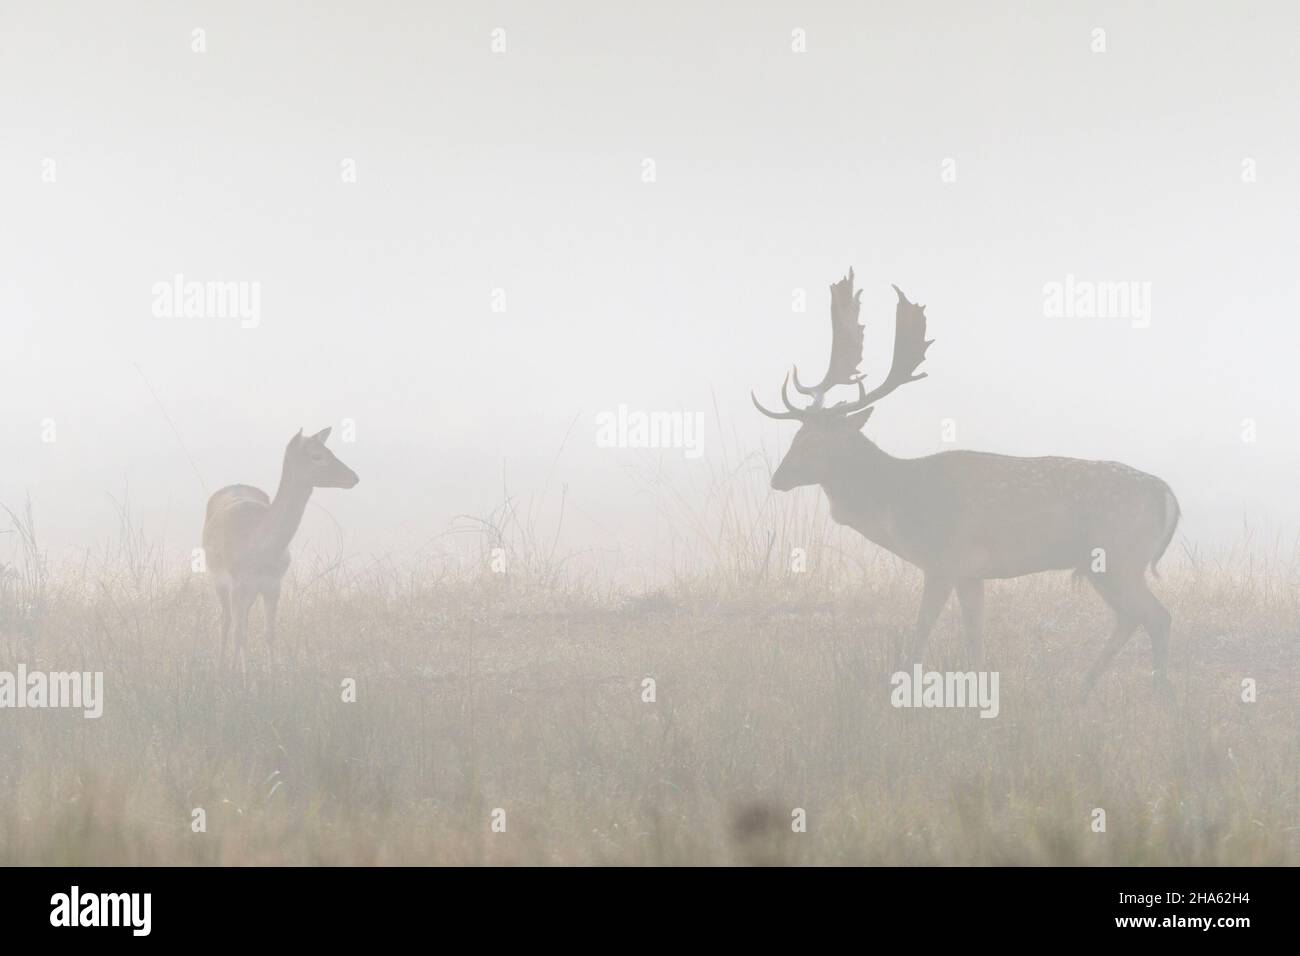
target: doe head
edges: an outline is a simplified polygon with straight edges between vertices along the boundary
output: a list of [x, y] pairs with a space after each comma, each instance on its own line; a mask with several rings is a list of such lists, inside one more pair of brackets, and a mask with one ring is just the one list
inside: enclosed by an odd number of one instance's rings
[[359, 483], [359, 476], [339, 459], [324, 445], [332, 430], [328, 427], [313, 435], [304, 436], [301, 428], [291, 440], [286, 450], [286, 465], [299, 480], [316, 488], [337, 488], [350, 489]]

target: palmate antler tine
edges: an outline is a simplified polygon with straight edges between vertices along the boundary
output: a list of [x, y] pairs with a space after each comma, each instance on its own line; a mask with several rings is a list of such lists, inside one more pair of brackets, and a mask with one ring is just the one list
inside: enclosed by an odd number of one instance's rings
[[925, 358], [926, 352], [933, 341], [925, 339], [926, 321], [923, 307], [909, 302], [903, 292], [895, 284], [894, 289], [898, 296], [896, 312], [896, 326], [892, 364], [886, 380], [843, 411], [850, 412], [875, 403], [902, 385], [928, 377], [928, 373], [915, 374], [916, 370]]
[[861, 290], [854, 290], [854, 271], [850, 269], [848, 275], [830, 286], [832, 333], [831, 354], [826, 373], [821, 383], [805, 394], [821, 394], [822, 398], [835, 385], [853, 384], [860, 375], [859, 369], [862, 359], [864, 329], [859, 320], [861, 305]]
[[831, 352], [826, 373], [818, 385], [806, 386], [800, 381], [796, 365], [793, 376], [795, 388], [798, 392], [813, 399], [810, 409], [823, 409], [827, 393], [836, 385], [855, 384], [861, 376], [858, 368], [862, 361], [863, 328], [859, 322], [861, 291], [854, 291], [854, 271], [850, 269], [848, 275], [830, 286], [832, 331]]

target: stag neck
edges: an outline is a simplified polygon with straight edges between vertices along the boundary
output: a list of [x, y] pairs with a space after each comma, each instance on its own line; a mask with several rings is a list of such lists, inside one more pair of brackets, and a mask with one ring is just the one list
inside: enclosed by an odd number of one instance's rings
[[889, 484], [897, 475], [903, 460], [887, 453], [868, 438], [859, 434], [844, 450], [841, 457], [829, 470], [827, 480], [821, 484], [829, 497], [850, 496], [861, 491], [863, 487], [878, 487]]

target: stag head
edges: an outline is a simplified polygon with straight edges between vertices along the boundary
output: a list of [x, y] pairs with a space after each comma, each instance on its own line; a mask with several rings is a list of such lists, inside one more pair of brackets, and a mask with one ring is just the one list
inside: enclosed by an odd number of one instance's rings
[[[910, 303], [900, 289], [893, 287], [898, 296], [893, 359], [889, 373], [881, 384], [868, 393], [859, 369], [862, 360], [863, 327], [858, 321], [861, 291], [854, 291], [852, 272], [831, 286], [832, 352], [827, 371], [820, 384], [808, 388], [799, 383], [797, 369], [793, 370], [796, 390], [814, 400], [805, 408], [796, 407], [788, 397], [789, 374], [780, 389], [785, 412], [769, 411], [751, 394], [755, 407], [769, 418], [800, 421], [801, 427], [771, 480], [772, 488], [783, 491], [804, 485], [821, 484], [836, 468], [837, 462], [852, 449], [858, 433], [873, 412], [875, 403], [902, 385], [925, 378], [927, 373], [915, 373], [933, 340], [925, 340], [926, 322], [924, 307]], [[825, 407], [825, 396], [834, 385], [857, 385], [858, 398]]]

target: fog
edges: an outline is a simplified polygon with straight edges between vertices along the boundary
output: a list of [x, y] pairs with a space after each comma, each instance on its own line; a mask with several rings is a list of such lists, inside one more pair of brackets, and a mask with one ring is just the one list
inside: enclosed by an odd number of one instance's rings
[[[675, 483], [749, 450], [779, 457], [794, 427], [762, 419], [748, 403], [751, 387], [770, 406], [792, 362], [811, 380], [826, 367], [830, 284], [853, 267], [863, 294], [868, 382], [888, 368], [895, 282], [929, 314], [928, 379], [883, 401], [866, 433], [894, 455], [915, 456], [953, 447], [1121, 460], [1166, 479], [1182, 500], [1185, 538], [1211, 548], [1249, 526], [1289, 542], [1300, 524], [1295, 380], [1300, 130], [1292, 43], [1300, 18], [1293, 4], [1097, 4], [1058, 10], [1019, 4], [747, 4], [743, 16], [697, 5], [324, 3], [2, 4], [0, 19], [0, 501], [16, 509], [30, 495], [45, 547], [67, 558], [115, 533], [124, 497], [142, 528], [180, 552], [197, 545], [207, 493], [234, 481], [274, 490], [286, 441], [299, 429], [335, 428], [330, 447], [362, 477], [355, 490], [316, 492], [300, 541], [342, 539], [349, 553], [420, 554], [458, 514], [485, 514], [509, 495], [567, 486], [564, 546], [653, 555], [665, 531], [637, 470], [660, 464]], [[597, 416], [619, 410], [703, 415], [701, 452], [599, 447]], [[156, 285], [184, 281], [257, 284], [258, 317], [158, 315]], [[1146, 284], [1148, 316], [1049, 316], [1045, 286], [1076, 281]]]

